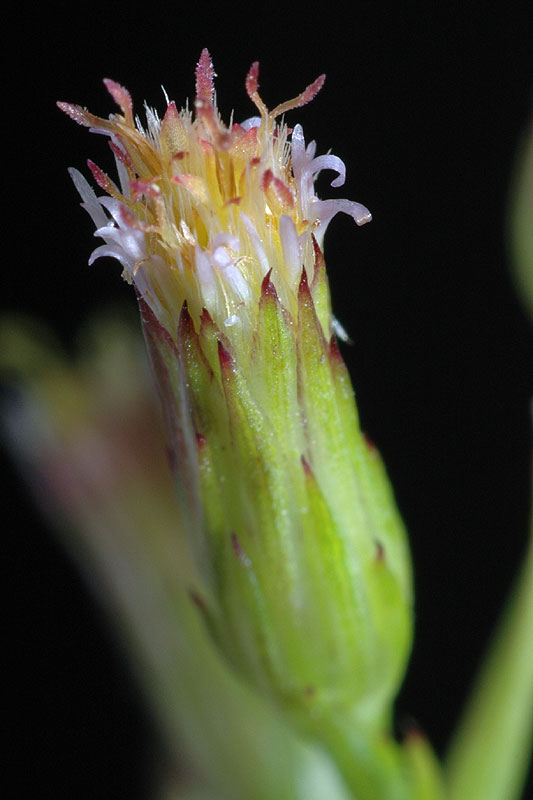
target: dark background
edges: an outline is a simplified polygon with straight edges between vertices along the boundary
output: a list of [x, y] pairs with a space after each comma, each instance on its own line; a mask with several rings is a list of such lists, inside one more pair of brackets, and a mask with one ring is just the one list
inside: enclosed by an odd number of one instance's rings
[[[140, 5], [57, 4], [40, 11], [15, 5], [14, 50], [2, 84], [7, 118], [3, 168], [7, 172], [2, 307], [39, 314], [69, 343], [79, 323], [104, 301], [134, 300], [116, 262], [101, 260], [89, 269], [85, 262], [96, 241], [65, 170], [71, 165], [84, 169], [87, 156], [111, 170], [111, 159], [105, 141], [74, 125], [54, 107], [56, 98], [79, 103], [104, 117], [114, 109], [100, 79], [109, 76], [128, 86], [140, 110], [144, 98], [163, 111], [162, 83], [179, 105], [193, 96], [193, 70], [202, 47], [209, 46], [215, 63], [219, 106], [227, 119], [233, 107], [237, 121], [255, 113], [244, 91], [244, 77], [252, 60], [260, 60], [262, 96], [271, 107], [299, 92], [321, 72], [327, 72], [326, 86], [311, 105], [290, 115], [287, 122], [302, 121], [306, 135], [345, 160], [349, 175], [339, 191], [320, 183], [322, 195], [358, 199], [371, 209], [375, 221], [358, 230], [349, 218], [337, 217], [328, 231], [325, 247], [336, 313], [355, 343], [342, 349], [354, 379], [363, 426], [383, 452], [410, 534], [416, 573], [416, 641], [410, 670], [398, 704], [399, 726], [414, 717], [442, 753], [475, 669], [524, 550], [528, 519], [532, 329], [514, 294], [508, 271], [505, 219], [515, 149], [531, 115], [533, 30], [530, 3], [356, 3], [340, 14], [332, 3], [314, 10], [305, 4], [236, 6], [153, 2]], [[17, 779], [61, 798], [146, 797], [152, 730], [103, 617], [76, 572], [38, 516], [5, 460], [4, 540], [10, 560], [7, 609], [15, 622], [6, 642], [18, 674], [9, 700], [15, 702], [17, 729], [13, 762]]]

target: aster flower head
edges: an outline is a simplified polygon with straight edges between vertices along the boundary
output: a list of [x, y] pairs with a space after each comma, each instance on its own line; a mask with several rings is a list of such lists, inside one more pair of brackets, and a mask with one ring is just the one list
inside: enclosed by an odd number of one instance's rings
[[[405, 670], [411, 639], [411, 575], [405, 533], [378, 453], [361, 432], [350, 381], [336, 343], [322, 245], [327, 226], [337, 212], [348, 213], [360, 225], [371, 219], [366, 207], [346, 199], [318, 199], [313, 184], [319, 170], [334, 170], [333, 189], [344, 184], [345, 164], [333, 155], [316, 156], [316, 143], [306, 144], [300, 124], [288, 129], [282, 115], [310, 101], [324, 84], [322, 75], [295, 98], [269, 111], [259, 93], [257, 62], [248, 71], [245, 88], [259, 113], [240, 124], [223, 124], [214, 101], [213, 66], [205, 49], [197, 66], [194, 112], [170, 102], [162, 119], [147, 107], [147, 129], [134, 117], [130, 93], [113, 81], [104, 82], [122, 112], [103, 120], [77, 105], [59, 103], [60, 108], [81, 124], [109, 136], [120, 178], [119, 186], [90, 161], [93, 178], [106, 195], [98, 198], [77, 170], [70, 173], [103, 242], [90, 257], [113, 256], [123, 264], [125, 278], [136, 286], [144, 332], [165, 415], [171, 459], [183, 510], [203, 578], [192, 594], [214, 640], [234, 668], [308, 732], [335, 740], [343, 724], [354, 738], [353, 749], [345, 752], [348, 780], [357, 790], [375, 780], [387, 798], [390, 775], [379, 770], [382, 749], [391, 749], [390, 764], [398, 764], [394, 743], [383, 744], [392, 702]], [[354, 756], [362, 730], [369, 744], [364, 759]]]
[[146, 131], [135, 116], [129, 92], [111, 79], [103, 82], [122, 112], [104, 120], [73, 104], [59, 103], [59, 107], [81, 124], [110, 137], [110, 146], [116, 159], [120, 182], [118, 187], [93, 161], [88, 162], [96, 183], [109, 195], [98, 199], [79, 172], [71, 170], [72, 177], [97, 228], [96, 234], [106, 242], [93, 252], [90, 263], [100, 256], [115, 256], [124, 267], [124, 277], [133, 284], [166, 330], [175, 331], [184, 300], [196, 324], [205, 308], [219, 329], [249, 338], [255, 324], [261, 285], [268, 272], [283, 305], [292, 312], [296, 310], [298, 286], [304, 266], [311, 286], [314, 279], [316, 254], [313, 239], [320, 249], [327, 226], [335, 213], [346, 212], [360, 225], [372, 218], [365, 206], [343, 199], [320, 200], [314, 193], [314, 179], [321, 169], [338, 172], [331, 185], [339, 188], [345, 180], [345, 164], [334, 155], [315, 156], [316, 142], [306, 145], [302, 128], [298, 123], [291, 132], [280, 116], [313, 100], [326, 79], [323, 74], [295, 98], [269, 111], [259, 95], [258, 63], [253, 63], [246, 78], [246, 91], [260, 113], [239, 124], [224, 125], [214, 102], [214, 71], [208, 51], [204, 50], [197, 66], [194, 113], [187, 108], [181, 111], [170, 101], [162, 119], [148, 106]]

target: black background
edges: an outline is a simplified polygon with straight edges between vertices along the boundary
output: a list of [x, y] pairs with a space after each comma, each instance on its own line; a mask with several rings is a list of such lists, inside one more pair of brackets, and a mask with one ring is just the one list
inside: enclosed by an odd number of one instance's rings
[[[104, 117], [114, 109], [100, 79], [109, 76], [129, 87], [139, 110], [144, 99], [164, 111], [161, 83], [180, 106], [193, 95], [194, 67], [203, 46], [210, 48], [216, 69], [219, 106], [227, 119], [233, 107], [237, 121], [255, 113], [244, 91], [244, 77], [252, 60], [260, 60], [262, 96], [270, 107], [296, 94], [323, 71], [327, 84], [313, 103], [289, 116], [288, 123], [302, 121], [307, 138], [344, 159], [348, 172], [346, 185], [337, 191], [320, 182], [321, 195], [354, 198], [370, 207], [375, 221], [358, 230], [349, 218], [335, 218], [326, 237], [326, 254], [336, 314], [355, 342], [342, 348], [355, 384], [363, 426], [384, 454], [411, 537], [417, 588], [416, 642], [410, 670], [398, 704], [398, 719], [416, 718], [442, 753], [481, 654], [525, 547], [528, 512], [532, 330], [514, 294], [508, 271], [505, 217], [515, 149], [531, 115], [533, 30], [530, 3], [355, 3], [341, 14], [334, 5], [225, 5], [151, 2], [140, 5], [55, 4], [43, 10], [14, 5], [17, 22], [6, 36], [15, 43], [3, 81], [5, 196], [2, 307], [40, 314], [68, 343], [80, 322], [104, 301], [134, 300], [115, 262], [101, 260], [89, 269], [85, 262], [96, 241], [65, 170], [71, 165], [84, 169], [87, 156], [111, 170], [111, 157], [104, 140], [74, 125], [55, 108], [55, 99], [78, 102]], [[37, 515], [5, 460], [4, 540], [9, 558], [7, 647], [17, 673], [9, 701], [15, 702], [14, 763], [16, 779], [57, 797], [145, 798], [153, 732], [103, 618], [80, 578]]]

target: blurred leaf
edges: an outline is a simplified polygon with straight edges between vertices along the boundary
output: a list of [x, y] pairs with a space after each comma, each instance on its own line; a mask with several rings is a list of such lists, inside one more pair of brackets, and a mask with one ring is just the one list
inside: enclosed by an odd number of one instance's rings
[[533, 743], [533, 520], [528, 551], [519, 577], [495, 637], [451, 746], [447, 761], [448, 800], [517, 800], [521, 795]]
[[533, 126], [530, 126], [528, 132], [520, 146], [511, 193], [510, 222], [511, 246], [511, 259], [514, 279], [520, 298], [533, 319]]
[[97, 321], [85, 331], [83, 354], [72, 364], [47, 334], [32, 321], [3, 320], [0, 327], [0, 371], [16, 392], [5, 397], [1, 410], [3, 433], [38, 502], [96, 595], [112, 618], [142, 692], [164, 734], [168, 760], [177, 765], [187, 787], [168, 787], [180, 797], [255, 800], [350, 800], [335, 767], [324, 750], [302, 741], [253, 691], [243, 687], [212, 644], [191, 594], [200, 603], [208, 599], [208, 590], [198, 574], [175, 498], [160, 425], [148, 379], [140, 336], [115, 318]]

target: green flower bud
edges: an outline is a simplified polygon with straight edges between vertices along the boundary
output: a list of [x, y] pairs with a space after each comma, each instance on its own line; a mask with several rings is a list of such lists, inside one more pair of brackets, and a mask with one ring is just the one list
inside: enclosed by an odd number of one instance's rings
[[[355, 731], [366, 731], [372, 742], [360, 759], [380, 760], [394, 697], [403, 677], [412, 637], [410, 564], [405, 534], [379, 454], [361, 433], [350, 380], [336, 344], [322, 246], [325, 229], [338, 210], [350, 214], [359, 225], [371, 219], [367, 208], [347, 200], [319, 200], [314, 193], [313, 179], [322, 168], [339, 172], [332, 186], [344, 183], [344, 164], [333, 155], [315, 157], [315, 142], [306, 146], [300, 125], [291, 131], [276, 117], [311, 100], [323, 84], [323, 75], [296, 98], [269, 112], [258, 94], [258, 64], [252, 65], [245, 86], [260, 114], [240, 125], [223, 126], [214, 103], [213, 68], [205, 50], [197, 67], [195, 117], [170, 103], [162, 120], [149, 109], [147, 133], [134, 120], [129, 93], [111, 80], [105, 84], [123, 112], [103, 121], [78, 106], [63, 103], [59, 106], [78, 122], [109, 135], [121, 178], [120, 189], [90, 161], [95, 180], [111, 196], [98, 199], [83, 178], [73, 170], [74, 182], [105, 243], [91, 256], [112, 255], [124, 265], [124, 275], [137, 289], [143, 325], [164, 410], [174, 473], [205, 584], [193, 593], [217, 644], [234, 668], [315, 736], [337, 728], [324, 723], [345, 716]], [[351, 784], [367, 785], [356, 775]]]

